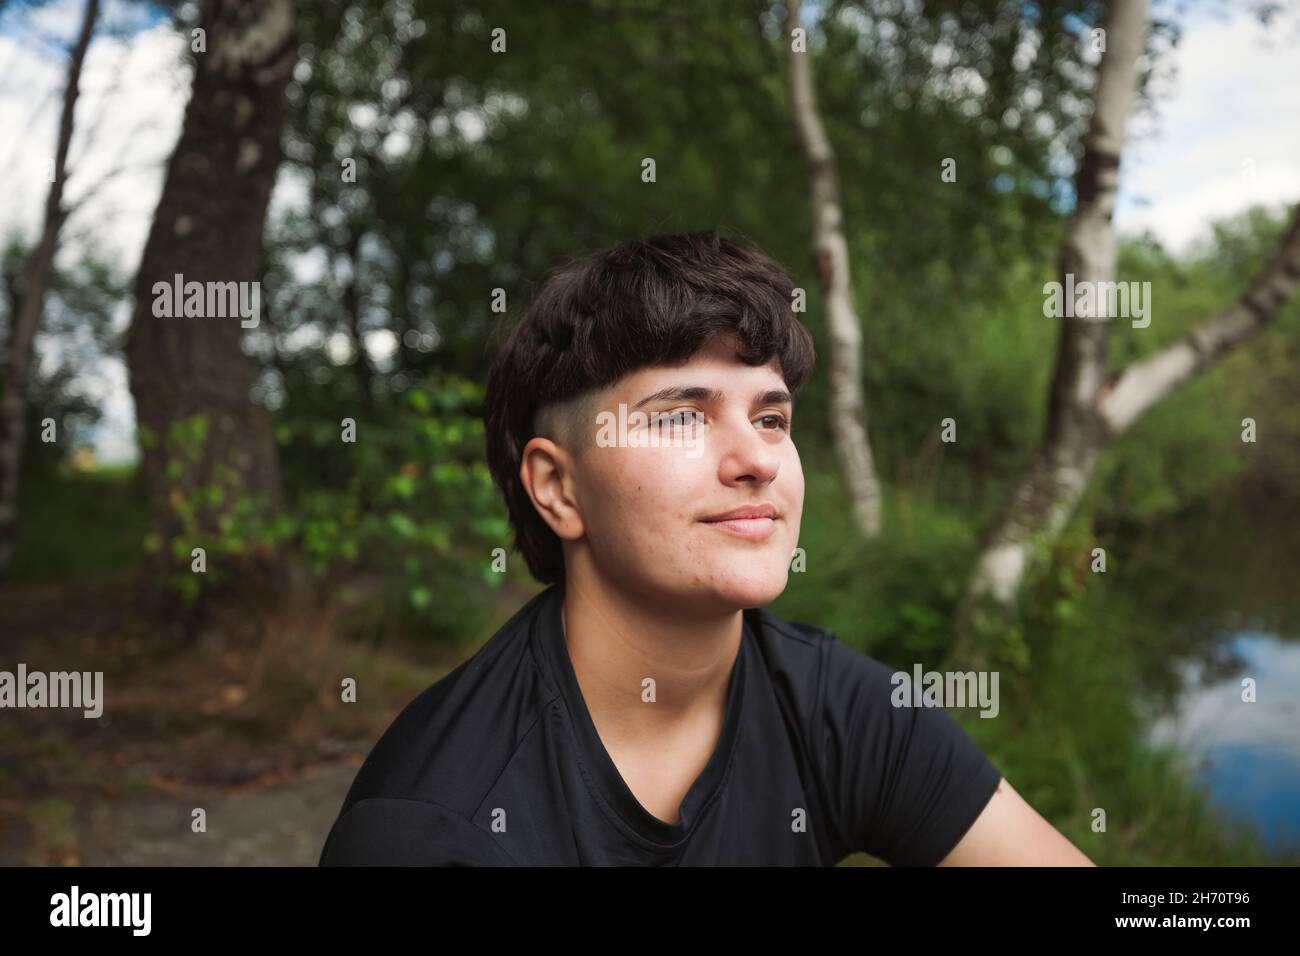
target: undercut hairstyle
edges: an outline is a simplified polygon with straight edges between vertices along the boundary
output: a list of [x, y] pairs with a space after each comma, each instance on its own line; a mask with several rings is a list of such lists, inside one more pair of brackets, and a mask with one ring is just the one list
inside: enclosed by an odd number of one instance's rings
[[760, 251], [712, 231], [661, 235], [626, 242], [557, 267], [546, 276], [518, 324], [503, 333], [487, 379], [484, 407], [487, 465], [504, 497], [518, 548], [534, 578], [546, 585], [565, 581], [562, 543], [536, 510], [520, 478], [523, 447], [540, 434], [579, 456], [595, 429], [594, 402], [598, 391], [645, 367], [683, 363], [716, 336], [735, 336], [739, 360], [756, 367], [776, 359], [790, 395], [795, 396], [811, 377], [815, 364], [814, 342], [793, 311], [793, 284], [784, 266]]

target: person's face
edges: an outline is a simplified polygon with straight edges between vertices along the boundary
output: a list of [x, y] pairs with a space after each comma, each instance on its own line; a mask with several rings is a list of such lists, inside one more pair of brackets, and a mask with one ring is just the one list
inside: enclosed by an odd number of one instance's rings
[[[799, 533], [804, 490], [801, 462], [789, 429], [793, 408], [776, 362], [754, 368], [736, 358], [734, 340], [719, 338], [681, 365], [650, 367], [627, 376], [598, 394], [593, 407], [593, 439], [580, 451], [573, 470], [574, 507], [593, 571], [635, 594], [665, 597], [700, 610], [737, 609], [766, 605], [784, 590]], [[749, 516], [718, 520], [736, 509], [749, 509]]]

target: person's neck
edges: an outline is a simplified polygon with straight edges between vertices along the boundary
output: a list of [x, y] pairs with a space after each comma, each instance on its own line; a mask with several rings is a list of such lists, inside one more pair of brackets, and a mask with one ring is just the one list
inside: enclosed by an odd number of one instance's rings
[[[590, 715], [602, 731], [630, 744], [663, 740], [666, 733], [702, 723], [720, 726], [726, 710], [732, 669], [739, 649], [742, 632], [742, 610], [709, 615], [675, 614], [660, 601], [639, 599], [601, 581], [569, 579], [565, 584], [562, 618], [569, 655]], [[655, 706], [644, 706], [644, 679], [653, 678]]]

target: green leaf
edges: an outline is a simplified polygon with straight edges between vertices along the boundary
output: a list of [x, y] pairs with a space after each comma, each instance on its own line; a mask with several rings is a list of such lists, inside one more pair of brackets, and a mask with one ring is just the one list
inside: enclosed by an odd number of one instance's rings
[[414, 476], [398, 474], [390, 477], [388, 481], [388, 490], [392, 493], [404, 499], [409, 499], [414, 495], [416, 488], [416, 480]]
[[406, 514], [394, 511], [389, 513], [387, 518], [390, 528], [400, 537], [407, 539], [413, 538], [416, 533], [416, 528], [414, 524]]

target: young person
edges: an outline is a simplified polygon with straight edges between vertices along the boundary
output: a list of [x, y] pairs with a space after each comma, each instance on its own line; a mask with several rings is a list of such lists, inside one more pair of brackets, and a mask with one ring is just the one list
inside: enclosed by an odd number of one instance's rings
[[859, 850], [895, 865], [1092, 864], [1025, 802], [955, 720], [940, 708], [893, 706], [892, 669], [842, 643], [825, 628], [782, 620], [764, 608], [785, 590], [800, 526], [805, 484], [791, 427], [794, 397], [814, 372], [813, 342], [792, 311], [792, 283], [782, 266], [754, 249], [709, 232], [630, 241], [553, 271], [499, 350], [489, 376], [485, 401], [489, 466], [505, 497], [517, 545], [532, 575], [546, 585], [467, 661], [411, 701], [381, 738], [356, 776], [322, 852], [321, 864], [558, 865], [832, 865]]

